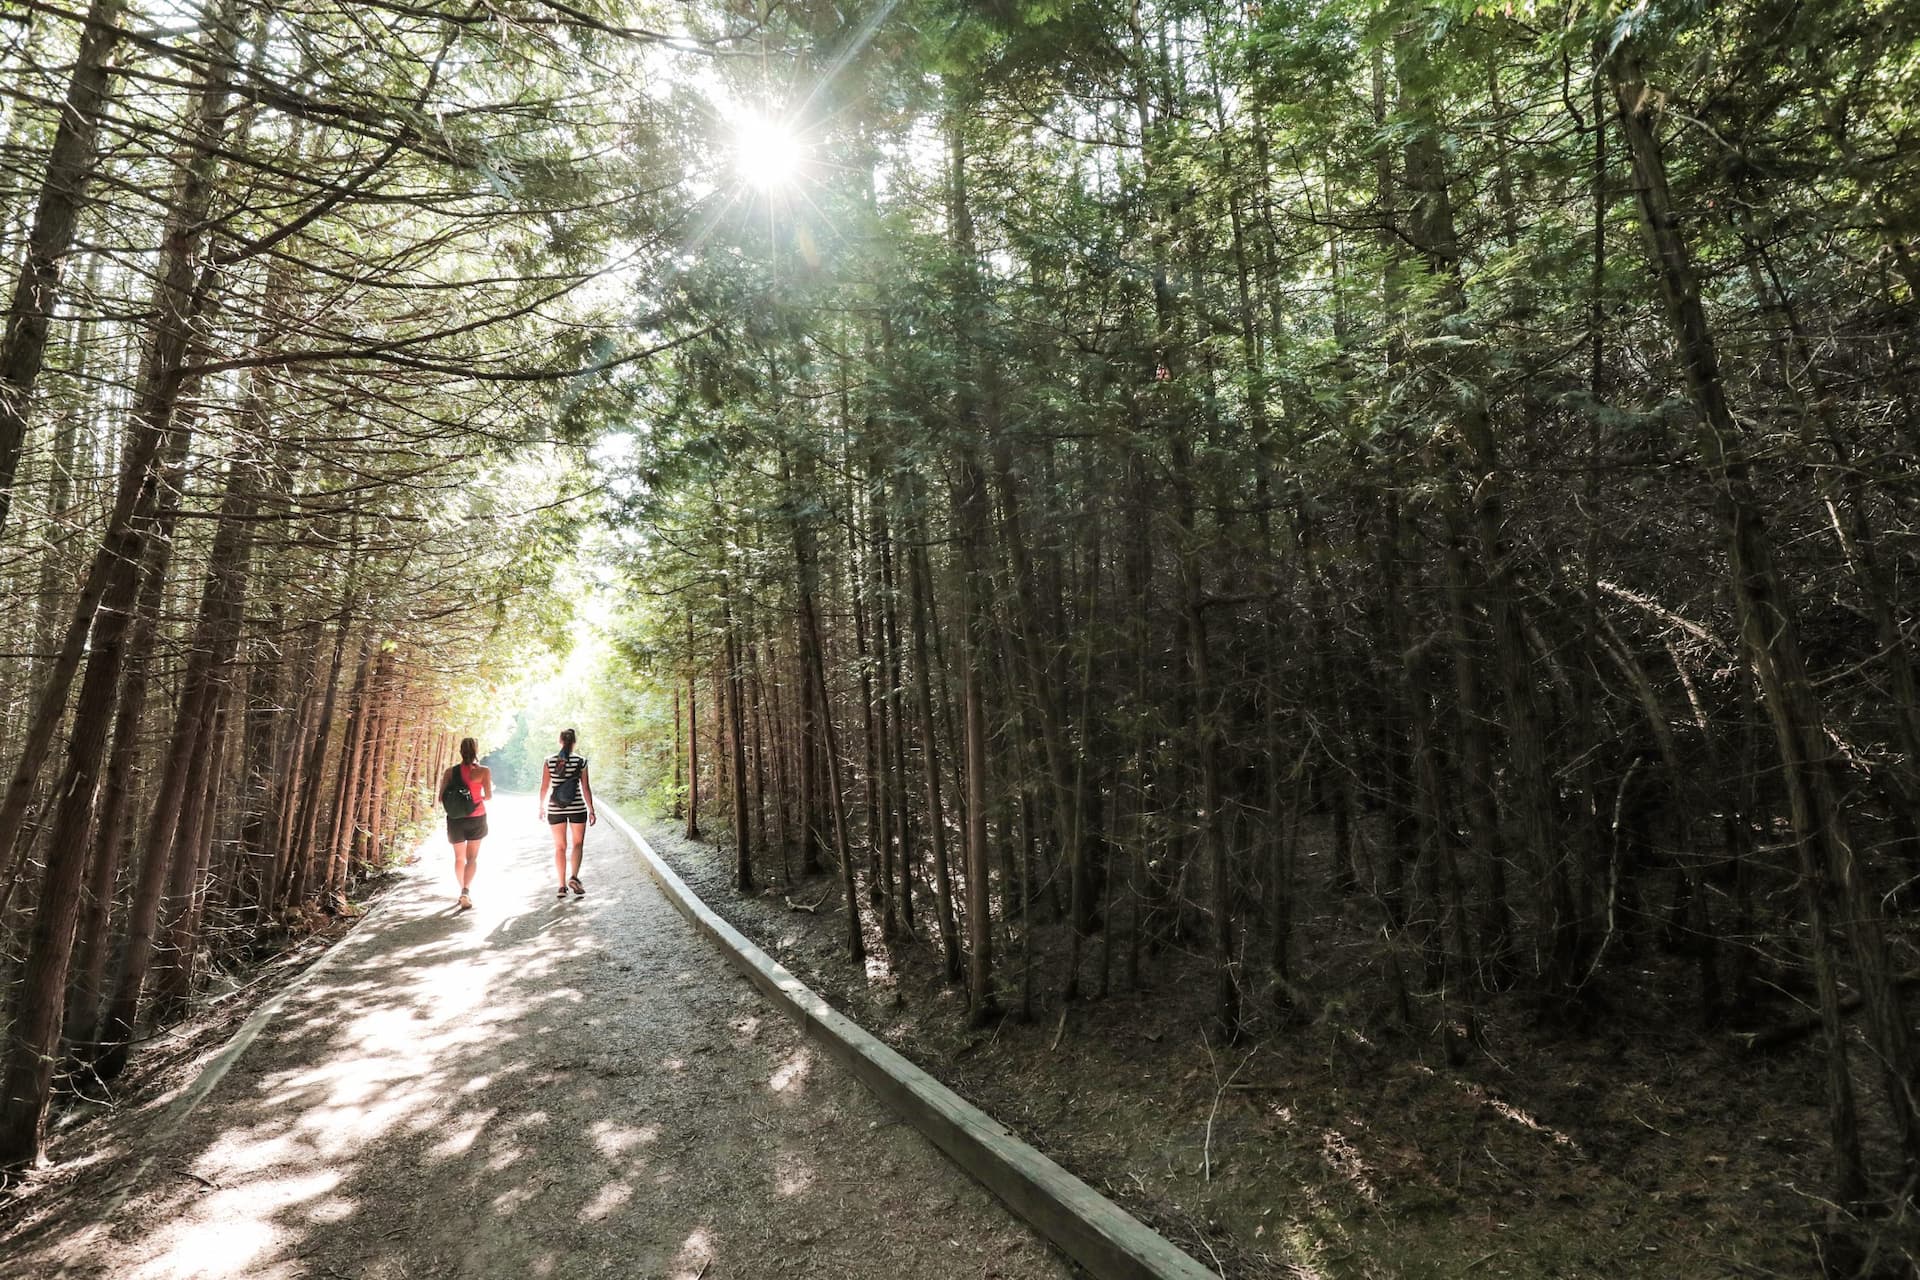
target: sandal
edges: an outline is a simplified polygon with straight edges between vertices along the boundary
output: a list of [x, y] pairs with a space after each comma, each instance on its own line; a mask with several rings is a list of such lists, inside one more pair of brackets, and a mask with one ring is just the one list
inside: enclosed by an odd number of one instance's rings
[[564, 900], [568, 895], [568, 886], [563, 883], [558, 887], [557, 897]]
[[457, 909], [463, 911], [472, 909], [472, 902], [468, 893], [463, 891], [460, 896], [457, 903]]
[[584, 896], [585, 891], [582, 882], [578, 876], [569, 877], [568, 885], [576, 896]]

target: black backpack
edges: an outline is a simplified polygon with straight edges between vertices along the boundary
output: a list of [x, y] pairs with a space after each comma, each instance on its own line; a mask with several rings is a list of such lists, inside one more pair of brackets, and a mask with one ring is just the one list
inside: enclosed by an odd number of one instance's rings
[[[564, 808], [572, 806], [580, 800], [580, 772], [574, 772], [569, 776], [565, 776], [553, 784], [551, 795], [551, 803]], [[568, 761], [577, 758], [570, 755], [559, 756], [560, 763], [559, 770], [563, 775], [567, 773]], [[583, 761], [580, 770], [586, 768]]]
[[449, 768], [446, 780], [440, 792], [440, 800], [449, 818], [463, 818], [471, 816], [478, 805], [459, 767]]

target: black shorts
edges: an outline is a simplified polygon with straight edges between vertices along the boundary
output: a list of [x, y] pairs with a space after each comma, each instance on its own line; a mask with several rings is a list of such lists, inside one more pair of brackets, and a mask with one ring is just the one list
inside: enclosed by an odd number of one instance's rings
[[448, 817], [447, 822], [448, 837], [452, 843], [461, 843], [482, 839], [488, 834], [486, 815], [474, 815], [466, 817]]
[[549, 824], [555, 826], [564, 824], [585, 825], [589, 819], [585, 811], [576, 813], [549, 813], [548, 818]]

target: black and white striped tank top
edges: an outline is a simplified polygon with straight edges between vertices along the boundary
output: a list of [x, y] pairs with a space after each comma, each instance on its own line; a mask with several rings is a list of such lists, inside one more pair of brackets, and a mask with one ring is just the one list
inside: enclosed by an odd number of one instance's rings
[[[579, 784], [579, 778], [587, 767], [586, 758], [577, 754], [556, 754], [545, 760], [550, 786], [547, 808], [548, 815], [586, 814], [588, 810], [584, 790]], [[566, 798], [570, 791], [571, 799]]]

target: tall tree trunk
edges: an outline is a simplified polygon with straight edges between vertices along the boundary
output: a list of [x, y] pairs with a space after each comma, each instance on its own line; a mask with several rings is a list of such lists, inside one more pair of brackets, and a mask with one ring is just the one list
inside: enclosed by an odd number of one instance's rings
[[[135, 394], [133, 421], [115, 503], [63, 652], [64, 676], [57, 668], [43, 688], [41, 714], [54, 702], [62, 705], [79, 656], [75, 631], [88, 639], [87, 670], [77, 702], [33, 935], [14, 1005], [0, 1088], [0, 1167], [18, 1167], [38, 1161], [65, 1010], [66, 986], [93, 822], [95, 794], [122, 674], [126, 635], [162, 477], [163, 446], [182, 431], [175, 414], [187, 376], [186, 363], [213, 282], [199, 273], [200, 252], [219, 164], [218, 144], [225, 127], [234, 41], [229, 13], [209, 14], [207, 77], [196, 90], [189, 110], [191, 148], [177, 175], [156, 288], [154, 329]], [[30, 779], [37, 772], [36, 745], [30, 741], [19, 765]], [[15, 815], [4, 829], [10, 837]]]
[[259, 471], [248, 442], [236, 445], [229, 462], [227, 486], [211, 550], [177, 715], [173, 754], [168, 757], [150, 839], [167, 830], [187, 847], [167, 853], [174, 866], [169, 878], [163, 963], [157, 975], [171, 1014], [183, 1001], [192, 973], [179, 967], [192, 956], [191, 925], [199, 885], [195, 868], [201, 854], [191, 835], [208, 819], [204, 811], [214, 799], [207, 787], [219, 743], [214, 724], [224, 708], [232, 661], [237, 652], [250, 566], [251, 522], [260, 494]]
[[880, 584], [876, 606], [886, 692], [884, 703], [889, 753], [882, 767], [887, 771], [890, 812], [882, 817], [890, 824], [890, 837], [897, 849], [897, 900], [900, 926], [908, 938], [915, 936], [913, 850], [905, 740], [906, 726], [902, 647], [899, 618], [899, 591], [887, 511], [890, 491], [876, 469], [872, 477], [874, 486], [872, 534], [879, 566]]
[[684, 834], [686, 839], [696, 841], [702, 837], [699, 822], [700, 788], [699, 737], [697, 678], [691, 666], [694, 661], [693, 626], [691, 611], [685, 617], [689, 667], [686, 685], [688, 765], [686, 811]]
[[[767, 742], [769, 738], [766, 721], [767, 695], [761, 683], [757, 647], [753, 640], [755, 628], [750, 611], [748, 620], [743, 623], [740, 642], [744, 650], [745, 665], [743, 680], [753, 691], [748, 707], [748, 717], [752, 732], [754, 836], [756, 845], [763, 855], [771, 847], [767, 815], [767, 797], [769, 778]], [[784, 840], [783, 829], [779, 837]]]
[[[84, 410], [76, 406], [62, 412], [55, 428], [47, 491], [48, 543], [42, 556], [35, 607], [34, 662], [45, 662], [57, 651], [66, 604], [64, 583], [75, 567], [65, 544], [79, 541], [84, 525], [75, 491], [83, 424], [96, 407], [91, 404]], [[86, 314], [76, 318], [71, 377], [83, 384], [96, 365], [93, 342], [99, 323], [98, 316]], [[91, 259], [81, 297], [89, 301], [98, 296], [104, 255], [96, 254]]]
[[40, 1161], [44, 1124], [61, 1037], [65, 993], [99, 776], [120, 677], [127, 629], [137, 590], [147, 512], [154, 500], [150, 491], [115, 544], [123, 565], [101, 600], [100, 613], [90, 634], [90, 656], [78, 699], [64, 767], [57, 777], [52, 836], [28, 948], [9, 1013], [8, 1035], [0, 1072], [0, 1169], [19, 1169]]
[[4, 529], [10, 509], [16, 473], [24, 446], [33, 386], [43, 366], [48, 335], [59, 297], [62, 267], [71, 250], [77, 226], [98, 162], [96, 142], [99, 122], [106, 105], [125, 0], [91, 0], [37, 200], [25, 258], [12, 294], [4, 337], [0, 342], [0, 530]]
[[1491, 720], [1481, 694], [1478, 617], [1468, 577], [1467, 533], [1464, 520], [1455, 509], [1447, 513], [1442, 552], [1448, 607], [1456, 715], [1456, 741], [1460, 744], [1462, 785], [1465, 795], [1469, 846], [1484, 874], [1485, 902], [1478, 925], [1480, 948], [1496, 984], [1505, 986], [1514, 968], [1512, 915], [1506, 888], [1507, 853], [1495, 787], [1492, 750], [1486, 726]]
[[[1544, 889], [1547, 990], [1564, 999], [1578, 978], [1585, 944], [1567, 851], [1561, 847], [1552, 767], [1518, 595], [1499, 477], [1504, 474], [1495, 429], [1478, 368], [1447, 368], [1428, 355], [1421, 374], [1450, 388], [1455, 399], [1465, 399], [1454, 416], [1471, 456], [1454, 485], [1472, 496], [1465, 502], [1487, 566], [1485, 608], [1490, 621], [1508, 725], [1509, 763], [1516, 782], [1518, 816]], [[1408, 234], [1441, 287], [1435, 302], [1440, 318], [1462, 315], [1466, 309], [1451, 192], [1436, 125], [1417, 130], [1405, 150], [1406, 182], [1415, 198]], [[1417, 80], [1427, 51], [1410, 32], [1400, 42], [1402, 76]]]
[[76, 929], [75, 954], [64, 1027], [66, 1039], [75, 1049], [93, 1045], [98, 1036], [105, 969], [109, 956], [108, 929], [127, 834], [125, 819], [138, 798], [135, 784], [141, 752], [141, 736], [153, 663], [153, 635], [165, 594], [166, 572], [160, 561], [171, 555], [171, 539], [155, 538], [148, 545], [144, 578], [128, 643], [128, 654], [117, 702], [112, 751], [102, 779], [86, 891]]
[[[984, 682], [992, 661], [988, 500], [978, 444], [982, 428], [978, 386], [965, 374], [958, 393], [960, 419], [955, 461], [957, 478], [953, 498], [960, 563], [963, 659], [962, 686], [966, 811], [964, 818], [965, 888], [969, 1004], [976, 1025], [999, 1011], [994, 988], [989, 878], [988, 734]], [[969, 200], [962, 109], [957, 100], [948, 109], [950, 231], [962, 281], [959, 301], [962, 318], [955, 335], [968, 367], [978, 359], [970, 345], [980, 322], [975, 241]]]
[[364, 650], [347, 703], [347, 718], [326, 856], [326, 872], [319, 896], [326, 909], [336, 914], [343, 914], [348, 864], [357, 829], [356, 820], [370, 739], [373, 696], [371, 686], [379, 650], [371, 643]]
[[268, 815], [256, 853], [262, 861], [262, 890], [255, 907], [257, 916], [263, 920], [278, 909], [283, 888], [290, 876], [293, 827], [304, 785], [310, 731], [322, 698], [319, 682], [322, 622], [316, 618], [302, 628], [291, 688], [302, 691], [282, 735], [277, 735], [271, 765], [274, 788], [270, 796]]
[[[782, 884], [791, 887], [791, 831], [788, 814], [793, 785], [789, 774], [790, 748], [792, 743], [782, 705], [779, 654], [769, 638], [764, 665], [760, 664], [757, 647], [750, 652], [756, 665], [755, 682], [762, 691], [761, 701], [767, 726], [767, 738], [773, 778], [775, 840], [779, 850]], [[770, 681], [763, 679], [763, 672], [773, 674]]]
[[[799, 626], [801, 631], [801, 648], [808, 668], [802, 675], [811, 686], [812, 702], [818, 712], [827, 785], [827, 799], [835, 849], [841, 874], [847, 913], [847, 938], [849, 954], [856, 961], [865, 960], [866, 950], [860, 912], [856, 872], [846, 822], [839, 746], [825, 674], [822, 636], [816, 603], [816, 569], [812, 529], [804, 515], [795, 513], [792, 535], [798, 579]], [[803, 491], [809, 478], [803, 473], [800, 480]]]
[[673, 692], [674, 738], [673, 743], [672, 774], [673, 793], [671, 817], [676, 820], [683, 820], [685, 811], [683, 790], [684, 780], [683, 766], [684, 752], [684, 738], [680, 692], [676, 681]]
[[316, 850], [315, 844], [327, 761], [347, 642], [353, 627], [353, 573], [350, 566], [337, 620], [331, 662], [321, 688], [321, 699], [307, 742], [300, 744], [305, 757], [284, 843], [285, 859], [273, 899], [277, 907], [288, 910], [303, 907], [307, 899], [310, 873]]
[[[886, 801], [885, 788], [880, 775], [884, 748], [884, 714], [875, 707], [874, 674], [879, 665], [877, 628], [870, 625], [865, 606], [875, 593], [870, 589], [863, 590], [861, 582], [872, 574], [872, 554], [862, 557], [859, 545], [857, 504], [849, 492], [849, 507], [845, 525], [848, 555], [848, 584], [854, 629], [862, 729], [862, 767], [868, 871], [868, 896], [870, 904], [880, 909], [882, 938], [890, 940], [897, 936], [890, 857], [881, 811]], [[845, 382], [842, 378], [843, 435], [846, 429]], [[844, 468], [851, 479], [853, 469], [849, 462]]]
[[[1703, 305], [1689, 249], [1672, 209], [1665, 159], [1656, 131], [1662, 97], [1647, 83], [1632, 39], [1618, 46], [1606, 67], [1635, 179], [1640, 224], [1698, 416], [1700, 451], [1719, 492], [1733, 592], [1738, 605], [1743, 646], [1773, 729], [1799, 858], [1816, 986], [1829, 1050], [1829, 1104], [1841, 1202], [1856, 1200], [1866, 1187], [1848, 1072], [1836, 968], [1828, 943], [1829, 927], [1838, 922], [1852, 944], [1872, 1042], [1881, 1069], [1910, 1184], [1920, 1166], [1920, 1125], [1916, 1124], [1907, 1023], [1891, 970], [1880, 913], [1855, 854], [1838, 783], [1843, 766], [1826, 731], [1824, 710], [1804, 665], [1790, 593], [1774, 566], [1762, 503], [1753, 488], [1746, 432], [1733, 414], [1719, 368], [1715, 339]], [[1838, 906], [1838, 921], [1829, 918], [1829, 901]]]
[[819, 785], [817, 711], [812, 693], [812, 642], [796, 614], [793, 623], [795, 634], [795, 693], [798, 740], [796, 767], [799, 778], [797, 797], [801, 874], [811, 876], [820, 873], [818, 821]]
[[947, 844], [947, 823], [943, 799], [938, 727], [931, 690], [931, 668], [927, 600], [930, 589], [924, 530], [918, 521], [913, 524], [908, 560], [915, 708], [920, 731], [922, 777], [926, 810], [925, 817], [934, 870], [935, 906], [946, 979], [950, 984], [962, 981], [963, 960], [958, 937], [950, 859]]
[[228, 718], [224, 698], [216, 695], [204, 719], [196, 749], [197, 769], [189, 784], [188, 802], [181, 809], [168, 889], [158, 963], [151, 972], [151, 1022], [161, 1026], [180, 1017], [191, 991], [196, 950], [199, 905], [204, 901], [208, 861], [208, 834], [216, 811]]
[[725, 643], [727, 710], [731, 757], [730, 773], [736, 865], [736, 888], [743, 893], [753, 893], [756, 888], [751, 851], [752, 847], [745, 742], [745, 682], [740, 655], [741, 641], [736, 625], [732, 596], [732, 569], [724, 565], [721, 580], [721, 597]]

